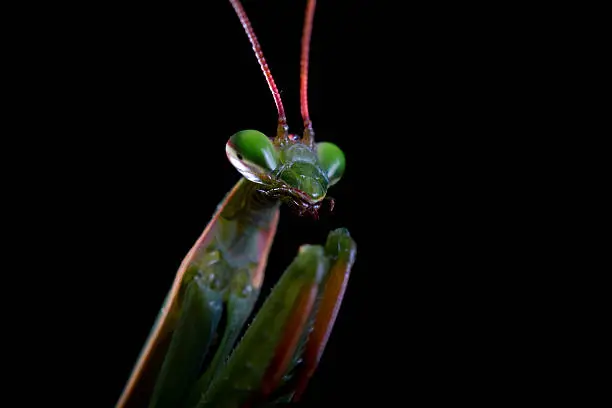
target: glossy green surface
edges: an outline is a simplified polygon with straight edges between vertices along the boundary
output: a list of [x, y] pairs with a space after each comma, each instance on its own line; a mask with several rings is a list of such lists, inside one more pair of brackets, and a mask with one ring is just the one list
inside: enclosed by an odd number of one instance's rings
[[314, 204], [326, 197], [328, 188], [339, 181], [344, 172], [346, 164], [344, 153], [334, 143], [322, 142], [312, 147], [297, 140], [278, 142], [274, 143], [262, 133], [252, 130], [246, 130], [234, 134], [227, 143], [226, 152], [231, 162], [244, 177], [253, 182], [264, 185], [263, 189], [280, 191], [280, 198], [287, 197], [292, 198], [296, 194], [300, 194], [300, 199], [309, 204]]
[[244, 130], [233, 135], [228, 143], [229, 146], [234, 149], [236, 158], [241, 161], [252, 164], [268, 171], [274, 170], [278, 164], [278, 155], [270, 139], [261, 132], [254, 130]]
[[317, 155], [319, 163], [322, 169], [328, 177], [330, 186], [338, 182], [344, 173], [346, 162], [344, 154], [340, 148], [334, 144], [329, 142], [322, 142], [317, 145]]

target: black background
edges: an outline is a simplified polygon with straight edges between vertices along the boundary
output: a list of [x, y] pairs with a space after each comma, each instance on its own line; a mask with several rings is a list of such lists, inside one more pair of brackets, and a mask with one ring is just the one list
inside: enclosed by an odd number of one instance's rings
[[[328, 192], [337, 200], [334, 214], [323, 214], [319, 221], [299, 217], [283, 207], [264, 282], [269, 291], [302, 243], [323, 243], [330, 229], [347, 226], [358, 245], [357, 258], [335, 329], [304, 401], [304, 406], [361, 402], [392, 407], [404, 400], [470, 400], [482, 398], [482, 382], [497, 386], [487, 375], [502, 357], [486, 353], [504, 333], [490, 328], [499, 317], [489, 307], [505, 285], [489, 273], [498, 246], [491, 233], [512, 215], [491, 210], [509, 197], [489, 193], [501, 179], [490, 171], [505, 146], [492, 142], [491, 133], [502, 139], [512, 126], [500, 117], [501, 104], [493, 95], [504, 91], [512, 80], [496, 70], [508, 62], [491, 55], [504, 41], [483, 36], [483, 27], [469, 24], [471, 10], [432, 6], [428, 8], [363, 1], [318, 1], [311, 47], [309, 86], [310, 111], [317, 139], [334, 142], [346, 152], [346, 176]], [[75, 11], [53, 27], [54, 35], [39, 41], [52, 52], [40, 61], [50, 68], [40, 82], [52, 88], [40, 102], [48, 109], [47, 126], [56, 130], [51, 145], [64, 153], [55, 157], [53, 181], [56, 195], [66, 193], [57, 222], [71, 236], [63, 266], [77, 270], [67, 278], [84, 288], [65, 310], [69, 326], [77, 330], [68, 352], [86, 364], [67, 381], [95, 407], [115, 404], [181, 262], [209, 220], [219, 202], [240, 177], [224, 153], [226, 140], [238, 130], [255, 129], [271, 135], [275, 132], [277, 116], [274, 102], [247, 38], [229, 2], [217, 1], [194, 6], [148, 4], [125, 6], [103, 5]], [[292, 133], [301, 133], [299, 86], [300, 39], [305, 1], [252, 0], [243, 2], [282, 97]], [[508, 258], [496, 258], [496, 273], [508, 268]], [[500, 17], [493, 11], [487, 20], [494, 26]]]

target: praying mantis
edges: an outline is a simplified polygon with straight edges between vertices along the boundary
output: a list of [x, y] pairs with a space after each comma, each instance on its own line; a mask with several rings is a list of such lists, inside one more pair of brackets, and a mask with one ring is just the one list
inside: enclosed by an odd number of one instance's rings
[[356, 243], [345, 228], [330, 231], [325, 245], [303, 245], [245, 331], [263, 282], [265, 268], [279, 218], [279, 207], [284, 203], [301, 215], [316, 217], [324, 204], [333, 209], [334, 201], [327, 196], [327, 189], [340, 181], [345, 169], [345, 154], [331, 142], [315, 143], [314, 132], [308, 109], [307, 87], [309, 47], [316, 1], [307, 0], [301, 47], [301, 112], [305, 127], [302, 137], [290, 133], [280, 95], [245, 11], [239, 0], [229, 0], [249, 39], [274, 99], [278, 113], [276, 137], [269, 137], [258, 131], [246, 130], [233, 134], [226, 145], [226, 156], [242, 177], [218, 206], [211, 220], [180, 265], [171, 288], [120, 398], [115, 408], [158, 408], [259, 407], [299, 401], [321, 358], [341, 304], [356, 255]]

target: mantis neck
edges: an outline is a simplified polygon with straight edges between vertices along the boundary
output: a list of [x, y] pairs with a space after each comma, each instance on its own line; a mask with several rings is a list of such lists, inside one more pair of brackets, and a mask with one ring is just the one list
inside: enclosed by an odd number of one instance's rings
[[259, 184], [249, 181], [243, 178], [238, 183], [233, 194], [226, 204], [221, 212], [220, 217], [226, 221], [257, 228], [269, 225], [274, 210], [278, 208], [280, 204], [279, 200], [267, 196], [259, 191], [261, 187]]
[[269, 232], [275, 231], [278, 218], [278, 209], [281, 202], [266, 197], [257, 191], [262, 187], [243, 178], [236, 185], [221, 205], [221, 210], [213, 233], [214, 239], [209, 250], [213, 248], [220, 251], [226, 262], [234, 268], [253, 268], [254, 264], [259, 264], [262, 257], [266, 259], [270, 243], [267, 238]]

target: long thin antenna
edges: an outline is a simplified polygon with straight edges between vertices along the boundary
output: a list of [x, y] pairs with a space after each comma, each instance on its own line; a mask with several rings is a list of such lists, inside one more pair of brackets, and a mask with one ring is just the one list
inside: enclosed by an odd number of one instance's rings
[[301, 102], [301, 113], [304, 123], [304, 132], [302, 142], [311, 145], [314, 143], [314, 133], [311, 120], [309, 115], [307, 90], [308, 86], [308, 76], [309, 54], [313, 23], [316, 0], [308, 0], [306, 8], [301, 47], [301, 70], [300, 74], [301, 84], [300, 90]]
[[288, 139], [288, 129], [286, 117], [280, 94], [265, 59], [259, 43], [246, 13], [239, 0], [229, 0], [234, 9], [251, 43], [256, 56], [274, 98], [278, 113], [278, 120], [277, 139], [283, 141]]

